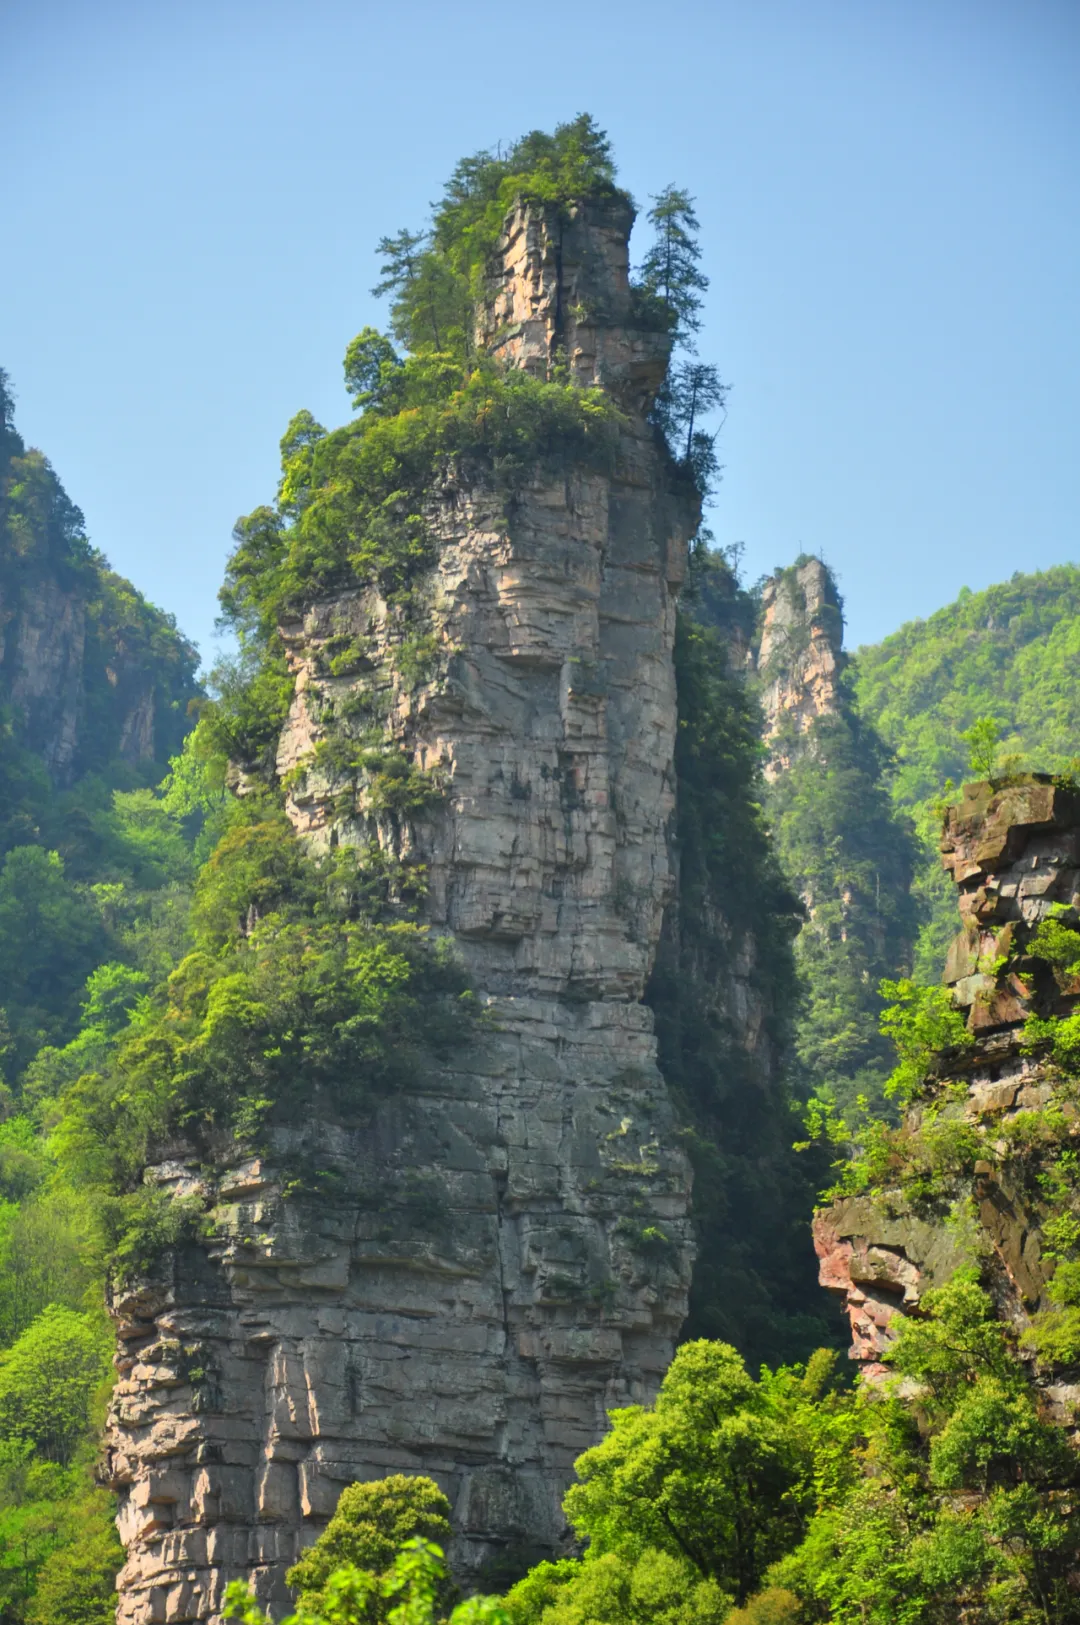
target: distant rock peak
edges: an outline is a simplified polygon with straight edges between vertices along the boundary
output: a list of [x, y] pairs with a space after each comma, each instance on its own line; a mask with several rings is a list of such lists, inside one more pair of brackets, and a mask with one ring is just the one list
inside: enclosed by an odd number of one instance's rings
[[770, 780], [790, 766], [800, 742], [819, 718], [835, 714], [840, 708], [839, 680], [844, 666], [842, 609], [834, 578], [825, 563], [811, 556], [766, 580], [763, 590], [761, 631], [755, 659], [765, 724], [764, 738], [771, 750], [765, 772]]

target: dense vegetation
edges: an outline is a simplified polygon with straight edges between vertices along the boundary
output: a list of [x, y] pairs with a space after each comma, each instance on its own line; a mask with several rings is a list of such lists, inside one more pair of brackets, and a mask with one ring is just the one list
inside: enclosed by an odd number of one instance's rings
[[[1080, 1618], [1080, 1603], [1070, 1578], [1080, 1544], [1080, 1461], [1061, 1429], [1041, 1419], [1039, 1395], [973, 1269], [926, 1297], [924, 1319], [904, 1321], [888, 1361], [897, 1382], [852, 1389], [837, 1382], [834, 1351], [820, 1350], [805, 1364], [751, 1376], [735, 1350], [722, 1342], [694, 1341], [680, 1347], [654, 1406], [614, 1411], [609, 1435], [581, 1457], [564, 1506], [585, 1555], [537, 1565], [504, 1599], [472, 1599], [478, 1617], [531, 1625], [924, 1625], [930, 1624], [1065, 1625]], [[346, 1490], [338, 1516], [293, 1577], [304, 1589], [297, 1625], [377, 1625], [430, 1620], [447, 1608], [438, 1548], [431, 1545], [432, 1518], [450, 1511], [430, 1481], [401, 1479]], [[409, 1574], [426, 1576], [417, 1614], [394, 1610]], [[255, 1625], [259, 1617], [236, 1586], [230, 1616]], [[412, 1537], [394, 1561], [391, 1535]]]
[[[96, 1067], [111, 1035], [154, 982], [173, 965], [186, 928], [195, 834], [177, 778], [159, 796], [154, 789], [189, 726], [196, 657], [170, 621], [113, 572], [86, 539], [82, 518], [41, 452], [26, 448], [14, 425], [12, 395], [0, 374], [0, 591], [5, 627], [4, 659], [0, 662], [0, 1591], [0, 1619], [54, 1625], [94, 1625], [112, 1618], [112, 1581], [120, 1556], [108, 1496], [93, 1485], [92, 1469], [111, 1370], [111, 1337], [103, 1309], [98, 1214], [85, 1188], [65, 1174], [55, 1132], [63, 1084], [73, 1071]], [[64, 673], [26, 671], [22, 641], [45, 627], [34, 661], [50, 658], [48, 627], [55, 621], [65, 628]], [[136, 746], [129, 723], [133, 713], [153, 721]]]
[[[104, 959], [129, 957], [124, 938], [147, 925], [145, 898], [164, 883], [170, 854], [162, 849], [150, 787], [189, 728], [188, 707], [195, 694], [195, 651], [178, 635], [173, 621], [142, 599], [87, 542], [83, 520], [41, 452], [27, 448], [14, 427], [13, 398], [0, 372], [0, 604], [5, 634], [0, 669], [0, 1073], [10, 1084], [42, 1043], [67, 1039], [77, 1026], [86, 975]], [[133, 712], [153, 718], [142, 753], [132, 739]], [[64, 628], [57, 669], [50, 668], [52, 625]]]
[[[766, 808], [780, 865], [806, 909], [806, 920], [794, 946], [801, 999], [795, 1022], [792, 1081], [798, 1096], [829, 1098], [846, 1109], [863, 1096], [875, 1110], [883, 1109], [883, 1085], [892, 1067], [892, 1047], [879, 1025], [884, 1003], [879, 991], [882, 980], [908, 972], [917, 930], [917, 910], [910, 891], [918, 850], [911, 823], [890, 801], [891, 758], [887, 746], [857, 703], [851, 666], [841, 653], [836, 708], [800, 733], [791, 717], [782, 718], [769, 746], [774, 761], [786, 764], [767, 787]], [[775, 577], [777, 595], [788, 594], [795, 617], [791, 637], [774, 652], [762, 682], [776, 681], [780, 668], [795, 674], [808, 637], [807, 608], [798, 575], [803, 559]], [[843, 604], [830, 576], [822, 614], [830, 617], [836, 649], [840, 646]]]
[[612, 1433], [577, 1464], [581, 1483], [567, 1497], [567, 1513], [590, 1544], [584, 1561], [541, 1566], [511, 1594], [512, 1614], [524, 1625], [576, 1618], [698, 1618], [754, 1621], [907, 1622], [938, 1620], [1075, 1620], [1079, 1606], [1067, 1578], [1077, 1550], [1077, 1458], [1059, 1429], [1040, 1421], [1038, 1395], [973, 1274], [962, 1273], [926, 1301], [927, 1319], [905, 1322], [889, 1361], [894, 1372], [920, 1393], [917, 1407], [886, 1388], [837, 1389], [824, 1350], [805, 1367], [751, 1379], [731, 1350], [717, 1344], [689, 1344], [679, 1351], [654, 1410], [616, 1413]]
[[995, 718], [1000, 736], [996, 766], [1063, 772], [1074, 768], [1080, 744], [1080, 693], [1074, 677], [1080, 643], [1080, 568], [1063, 564], [1040, 574], [1015, 574], [1010, 581], [975, 594], [965, 589], [955, 602], [922, 621], [910, 622], [877, 645], [860, 648], [855, 658], [855, 690], [863, 717], [877, 730], [896, 759], [891, 791], [897, 807], [915, 820], [923, 851], [914, 888], [924, 916], [915, 958], [916, 975], [923, 981], [936, 981], [954, 925], [952, 890], [937, 862], [938, 808], [947, 780], [959, 782], [972, 771], [971, 741], [964, 737], [980, 719]]
[[[646, 997], [655, 1011], [662, 1069], [688, 1128], [687, 1145], [695, 1170], [694, 1209], [700, 1252], [691, 1293], [690, 1335], [723, 1336], [753, 1362], [801, 1356], [839, 1331], [820, 1292], [807, 1223], [822, 1168], [791, 1153], [798, 1126], [786, 1063], [796, 1002], [792, 947], [800, 910], [781, 873], [764, 824], [760, 715], [743, 676], [728, 665], [731, 634], [751, 629], [756, 607], [723, 554], [697, 549], [678, 620], [675, 651], [679, 715], [677, 742], [679, 902], [670, 913]], [[757, 1031], [753, 1049], [744, 1040], [748, 1025]]]

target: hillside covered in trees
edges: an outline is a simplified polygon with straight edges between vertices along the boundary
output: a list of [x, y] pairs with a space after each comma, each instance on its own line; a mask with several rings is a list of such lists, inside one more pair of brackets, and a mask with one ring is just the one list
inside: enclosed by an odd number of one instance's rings
[[861, 713], [876, 730], [895, 759], [890, 781], [894, 806], [913, 819], [923, 848], [916, 889], [923, 915], [915, 962], [921, 980], [936, 977], [952, 930], [952, 900], [936, 859], [938, 809], [949, 782], [957, 786], [973, 771], [971, 743], [963, 737], [980, 719], [994, 719], [999, 737], [992, 762], [997, 772], [1025, 768], [1057, 773], [1076, 771], [1080, 736], [1080, 690], [1075, 680], [1077, 650], [1080, 645], [1080, 569], [1070, 563], [1037, 574], [1015, 574], [1010, 581], [977, 593], [968, 591], [924, 621], [908, 623], [881, 643], [856, 651], [854, 685]]
[[197, 658], [170, 618], [149, 604], [87, 541], [81, 515], [41, 451], [26, 447], [15, 427], [12, 394], [0, 374], [0, 1283], [0, 1617], [7, 1621], [111, 1620], [113, 1576], [121, 1556], [108, 1495], [93, 1483], [105, 1397], [111, 1384], [113, 1339], [104, 1308], [104, 1258], [99, 1217], [80, 1183], [66, 1176], [55, 1137], [59, 1096], [75, 1077], [94, 1068], [145, 993], [173, 966], [186, 932], [199, 821], [180, 767], [157, 792], [193, 721]]
[[[753, 591], [700, 524], [718, 475], [713, 428], [726, 388], [696, 348], [704, 286], [693, 199], [674, 185], [650, 201], [642, 263], [626, 274], [631, 205], [602, 132], [587, 117], [457, 165], [427, 227], [382, 239], [390, 331], [365, 328], [344, 352], [349, 420], [329, 430], [301, 409], [285, 429], [277, 496], [239, 521], [221, 598], [238, 650], [200, 689], [195, 654], [171, 621], [110, 570], [46, 459], [19, 438], [6, 379], [0, 391], [0, 1625], [109, 1625], [126, 1537], [125, 1620], [284, 1619], [284, 1573], [309, 1625], [1055, 1625], [1079, 1618], [1080, 1197], [1075, 1146], [1080, 919], [1072, 902], [1080, 570], [1014, 578], [848, 657], [836, 584], [805, 558]], [[967, 935], [947, 991], [940, 972], [960, 918], [936, 846], [949, 802], [954, 852], [990, 833], [1047, 881], [1022, 921], [959, 880]], [[818, 1286], [810, 1225], [819, 1196], [818, 1245], [868, 1374], [852, 1383], [835, 1310]], [[354, 1462], [380, 1428], [378, 1482], [354, 1483]], [[116, 1328], [123, 1339], [104, 1460], [100, 1450]], [[958, 802], [973, 753], [989, 785]]]

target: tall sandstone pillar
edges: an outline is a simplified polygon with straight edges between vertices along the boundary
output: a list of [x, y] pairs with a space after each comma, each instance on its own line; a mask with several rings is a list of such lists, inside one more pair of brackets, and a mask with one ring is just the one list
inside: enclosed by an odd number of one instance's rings
[[[687, 1215], [689, 1180], [642, 995], [673, 886], [674, 605], [695, 516], [645, 415], [666, 368], [669, 339], [634, 323], [627, 259], [630, 209], [620, 200], [575, 206], [562, 217], [523, 204], [509, 214], [477, 332], [491, 352], [542, 377], [564, 365], [577, 382], [610, 391], [626, 417], [614, 471], [536, 475], [509, 507], [492, 489], [461, 474], [430, 498], [439, 559], [425, 585], [440, 674], [408, 689], [397, 677], [394, 615], [369, 587], [311, 604], [285, 628], [296, 687], [278, 758], [280, 773], [306, 763], [287, 804], [297, 832], [314, 848], [377, 840], [426, 864], [430, 926], [451, 937], [488, 1017], [475, 1040], [359, 1121], [315, 1121], [276, 1134], [262, 1157], [226, 1145], [211, 1176], [179, 1148], [149, 1172], [166, 1190], [199, 1192], [214, 1213], [216, 1240], [180, 1249], [112, 1304], [122, 1354], [106, 1444], [128, 1561], [121, 1577], [120, 1625], [219, 1619], [226, 1582], [250, 1579], [263, 1603], [285, 1610], [284, 1571], [320, 1532], [346, 1483], [399, 1471], [432, 1474], [452, 1500], [457, 1570], [467, 1576], [492, 1557], [556, 1552], [565, 1536], [559, 1504], [576, 1456], [604, 1433], [606, 1408], [653, 1397], [684, 1317], [692, 1254]], [[442, 804], [399, 828], [343, 804], [331, 771], [311, 766], [328, 708], [377, 689], [393, 740], [447, 786]], [[348, 636], [370, 651], [362, 671], [334, 677], [322, 652]], [[336, 1195], [286, 1195], [284, 1171], [306, 1158]]]

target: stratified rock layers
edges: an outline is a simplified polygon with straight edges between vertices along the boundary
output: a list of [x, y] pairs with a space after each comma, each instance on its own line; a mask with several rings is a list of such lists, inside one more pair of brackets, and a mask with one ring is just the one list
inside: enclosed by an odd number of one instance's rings
[[[969, 784], [946, 816], [941, 843], [942, 863], [957, 885], [961, 928], [950, 948], [943, 978], [973, 1037], [972, 1047], [947, 1051], [906, 1120], [905, 1131], [917, 1133], [927, 1113], [983, 1142], [983, 1155], [936, 1173], [936, 1199], [916, 1202], [897, 1187], [839, 1199], [819, 1212], [813, 1225], [822, 1285], [842, 1298], [852, 1329], [851, 1355], [871, 1377], [887, 1373], [881, 1359], [894, 1339], [898, 1315], [917, 1314], [924, 1291], [944, 1284], [959, 1266], [980, 1261], [1002, 1318], [1023, 1334], [1038, 1311], [1048, 1309], [1054, 1256], [1043, 1253], [1043, 1224], [1054, 1212], [1039, 1184], [1037, 1114], [1054, 1102], [1053, 1132], [1074, 1152], [1080, 1127], [1071, 1084], [1062, 1096], [1060, 1070], [1024, 1034], [1028, 1016], [1063, 1016], [1076, 1008], [1080, 984], [1026, 952], [1039, 925], [1057, 913], [1074, 923], [1080, 911], [1080, 793], [1044, 775], [1024, 774], [1003, 782]], [[1080, 1399], [1080, 1384], [1046, 1380], [1044, 1386], [1048, 1414], [1070, 1420]], [[1026, 1163], [1023, 1136], [1008, 1139], [1020, 1120], [1027, 1123], [1036, 1166]], [[953, 1222], [950, 1203], [965, 1222]]]
[[[687, 1215], [689, 1184], [642, 994], [673, 886], [668, 833], [674, 798], [674, 601], [693, 518], [644, 414], [666, 366], [666, 336], [633, 327], [627, 271], [628, 209], [620, 202], [576, 208], [560, 222], [523, 207], [510, 217], [480, 334], [511, 363], [545, 375], [560, 358], [579, 382], [609, 389], [627, 417], [614, 472], [536, 476], [508, 507], [489, 490], [462, 482], [433, 495], [430, 519], [441, 546], [428, 591], [438, 676], [407, 688], [396, 675], [395, 618], [371, 590], [316, 604], [285, 631], [298, 681], [278, 760], [291, 775], [290, 816], [313, 846], [371, 840], [426, 864], [430, 923], [453, 938], [488, 1017], [474, 1042], [358, 1123], [317, 1121], [279, 1134], [265, 1162], [225, 1156], [209, 1191], [219, 1239], [175, 1253], [169, 1282], [132, 1291], [114, 1307], [124, 1353], [107, 1444], [129, 1558], [121, 1579], [120, 1624], [219, 1619], [226, 1582], [249, 1578], [272, 1609], [285, 1608], [284, 1571], [322, 1527], [345, 1483], [401, 1470], [432, 1473], [451, 1496], [461, 1573], [512, 1547], [550, 1553], [564, 1538], [560, 1502], [575, 1456], [603, 1434], [606, 1408], [654, 1395], [684, 1316], [692, 1253]], [[342, 808], [339, 787], [311, 761], [329, 712], [379, 687], [393, 739], [446, 786], [442, 805], [404, 825]], [[354, 676], [330, 676], [327, 644], [357, 638], [369, 654]], [[301, 1165], [319, 1170], [325, 1197], [284, 1196], [285, 1175]], [[201, 1188], [181, 1156], [153, 1171], [173, 1191]]]

